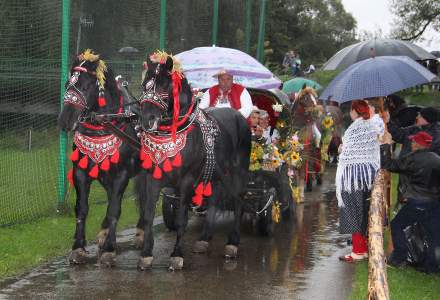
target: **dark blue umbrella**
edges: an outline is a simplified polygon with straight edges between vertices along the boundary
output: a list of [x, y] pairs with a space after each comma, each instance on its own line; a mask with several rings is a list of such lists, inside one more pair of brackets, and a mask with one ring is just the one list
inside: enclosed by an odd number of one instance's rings
[[364, 60], [350, 66], [333, 79], [320, 96], [319, 98], [325, 100], [330, 99], [341, 103], [353, 100], [386, 96], [401, 90], [425, 83], [431, 82], [436, 76], [415, 61], [405, 56], [383, 56]]

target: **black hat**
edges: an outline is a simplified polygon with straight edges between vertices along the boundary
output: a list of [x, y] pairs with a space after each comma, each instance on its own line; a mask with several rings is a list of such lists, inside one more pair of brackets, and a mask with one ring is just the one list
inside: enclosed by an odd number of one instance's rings
[[420, 110], [420, 114], [426, 121], [430, 123], [434, 123], [438, 121], [439, 119], [439, 111], [435, 108], [431, 107], [427, 107]]

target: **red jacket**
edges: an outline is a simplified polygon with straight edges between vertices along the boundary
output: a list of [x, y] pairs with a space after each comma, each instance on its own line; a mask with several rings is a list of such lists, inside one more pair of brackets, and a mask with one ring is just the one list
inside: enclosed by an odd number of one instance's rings
[[[241, 109], [241, 104], [240, 97], [244, 89], [244, 87], [238, 84], [233, 83], [231, 89], [229, 96], [230, 103], [231, 107], [237, 110]], [[210, 101], [210, 102], [209, 106], [212, 107], [216, 105], [218, 100], [219, 99], [217, 99], [220, 93], [219, 85], [216, 85], [209, 89]]]

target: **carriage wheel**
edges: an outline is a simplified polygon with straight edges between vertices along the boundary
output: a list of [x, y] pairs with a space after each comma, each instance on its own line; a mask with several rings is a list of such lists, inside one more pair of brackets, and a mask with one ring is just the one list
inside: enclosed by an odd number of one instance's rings
[[163, 193], [162, 204], [162, 213], [165, 226], [171, 231], [176, 231], [177, 229], [175, 222], [177, 211], [176, 200], [174, 195], [165, 192]]
[[[257, 216], [257, 230], [259, 235], [265, 236], [269, 236], [273, 234], [274, 228], [274, 223], [272, 219], [272, 202], [268, 207]], [[273, 202], [276, 196], [276, 192], [274, 188], [271, 188], [264, 196], [264, 200], [262, 204], [264, 205], [268, 202], [270, 197], [272, 197]], [[263, 208], [262, 206], [261, 209]]]

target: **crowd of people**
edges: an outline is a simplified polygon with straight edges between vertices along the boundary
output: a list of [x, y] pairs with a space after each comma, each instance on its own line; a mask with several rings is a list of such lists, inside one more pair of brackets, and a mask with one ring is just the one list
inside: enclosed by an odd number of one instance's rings
[[[347, 262], [355, 262], [368, 258], [368, 240], [367, 236], [369, 203], [371, 191], [376, 173], [382, 168], [399, 174], [399, 201], [402, 207], [391, 221], [392, 242], [394, 249], [387, 260], [389, 266], [400, 267], [412, 262], [416, 264], [420, 270], [431, 273], [440, 271], [440, 217], [440, 113], [436, 108], [430, 107], [423, 108], [419, 113], [413, 125], [406, 127], [399, 127], [385, 108], [382, 98], [351, 101], [350, 115], [352, 122], [345, 131], [339, 151], [338, 163], [335, 180], [340, 217], [339, 227], [342, 234], [351, 234], [352, 252], [338, 259]], [[233, 75], [226, 70], [222, 70], [216, 75], [219, 84], [206, 91], [200, 103], [201, 108], [213, 107], [231, 107], [241, 112], [248, 121], [254, 141], [270, 144], [277, 144], [280, 137], [278, 131], [269, 124], [270, 118], [269, 113], [254, 106], [247, 90], [242, 86], [233, 82]], [[416, 261], [408, 236], [409, 228], [415, 224], [421, 229], [417, 232], [422, 235], [426, 245], [422, 256], [419, 252]], [[297, 55], [289, 50], [282, 65], [292, 68], [292, 75], [296, 74], [299, 64]], [[392, 143], [401, 143], [400, 153], [393, 158]]]
[[[352, 235], [352, 252], [339, 259], [350, 263], [368, 258], [368, 248], [367, 235], [369, 200], [375, 175], [380, 168], [399, 174], [400, 181], [398, 188], [400, 195], [401, 208], [391, 221], [391, 230], [393, 250], [387, 260], [388, 266], [401, 267], [410, 263], [425, 272], [432, 273], [440, 271], [440, 213], [440, 136], [439, 111], [432, 107], [423, 108], [418, 114], [414, 124], [408, 127], [400, 128], [390, 117], [389, 112], [384, 109], [380, 99], [372, 99], [352, 101], [350, 114], [352, 121], [342, 139], [336, 177], [337, 198], [340, 209], [340, 233]], [[424, 249], [416, 249], [412, 242], [414, 238], [411, 234], [417, 234], [419, 239], [424, 241]], [[402, 144], [400, 153], [393, 158], [392, 143]]]

